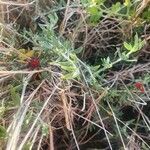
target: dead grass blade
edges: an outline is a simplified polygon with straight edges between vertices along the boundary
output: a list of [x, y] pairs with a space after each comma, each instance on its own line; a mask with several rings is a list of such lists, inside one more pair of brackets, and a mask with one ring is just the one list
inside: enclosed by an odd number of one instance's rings
[[30, 104], [34, 96], [37, 92], [44, 82], [44, 80], [30, 95], [28, 99], [23, 103], [21, 105], [19, 108], [19, 109], [12, 123], [8, 129], [9, 129], [8, 131], [9, 135], [11, 135], [8, 139], [6, 150], [16, 150], [17, 146], [20, 136], [21, 128], [23, 124], [23, 122], [25, 117]]
[[60, 93], [62, 102], [63, 102], [63, 107], [65, 119], [67, 129], [70, 130], [71, 130], [71, 122], [70, 109], [69, 105], [67, 101], [67, 96], [66, 98], [65, 92], [63, 89]]
[[50, 150], [54, 150], [54, 142], [53, 129], [50, 123], [49, 128], [49, 132], [50, 136], [49, 134], [50, 142]]

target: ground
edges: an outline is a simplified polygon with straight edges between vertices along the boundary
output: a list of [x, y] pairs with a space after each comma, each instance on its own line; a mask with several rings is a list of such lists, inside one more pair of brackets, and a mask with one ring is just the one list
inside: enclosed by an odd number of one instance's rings
[[150, 149], [150, 52], [150, 0], [140, 0], [136, 1], [130, 0], [42, 0], [24, 0], [0, 1], [0, 2], [0, 28], [1, 32], [0, 37], [0, 137], [0, 149], [13, 150], [26, 150], [30, 149], [37, 150], [74, 150], [78, 149], [85, 150], [123, 150], [146, 150]]

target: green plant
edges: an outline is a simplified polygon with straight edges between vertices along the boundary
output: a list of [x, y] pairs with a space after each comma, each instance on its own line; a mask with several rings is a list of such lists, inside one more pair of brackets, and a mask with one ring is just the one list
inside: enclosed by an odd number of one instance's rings
[[[101, 0], [81, 0], [80, 3], [73, 1], [59, 0], [61, 1], [52, 1], [51, 10], [44, 9], [45, 13], [40, 13], [41, 9], [33, 3], [32, 5], [41, 16], [34, 16], [44, 18], [44, 24], [37, 24], [38, 28], [37, 32], [31, 29], [13, 30], [25, 43], [31, 42], [31, 48], [15, 47], [14, 47], [19, 41], [15, 36], [10, 38], [3, 38], [0, 55], [2, 67], [0, 67], [0, 95], [2, 99], [0, 107], [0, 137], [2, 141], [6, 142], [7, 149], [43, 149], [47, 147], [50, 149], [74, 149], [97, 148], [104, 143], [108, 149], [113, 149], [113, 144], [115, 141], [118, 149], [132, 149], [132, 143], [142, 149], [150, 149], [149, 144], [143, 131], [148, 132], [149, 128], [149, 106], [148, 102], [150, 93], [149, 88], [150, 79], [149, 74], [150, 70], [149, 63], [143, 63], [138, 59], [140, 50], [145, 48], [146, 42], [143, 37], [147, 36], [147, 28], [146, 24], [149, 18], [149, 8], [145, 8], [140, 15], [135, 16], [139, 9], [139, 1], [125, 0], [124, 3], [119, 2], [115, 3], [111, 1]], [[90, 63], [90, 60], [86, 61], [81, 55], [82, 51], [95, 53], [96, 63]], [[65, 26], [64, 34], [60, 34], [60, 24]], [[25, 66], [23, 62], [30, 62], [33, 61], [30, 67]], [[121, 40], [116, 44], [116, 38], [111, 38], [118, 36]], [[127, 25], [129, 28], [129, 35], [125, 30]], [[100, 42], [99, 47], [92, 40]], [[125, 120], [123, 116], [132, 117]], [[94, 147], [89, 146], [91, 141]], [[139, 22], [146, 20], [145, 24]], [[105, 51], [101, 51], [101, 46], [103, 47]], [[96, 57], [99, 51], [101, 55]], [[39, 59], [34, 59], [35, 55]], [[38, 78], [33, 77], [38, 74]], [[54, 142], [59, 139], [58, 143]], [[8, 62], [4, 63], [6, 59]]]
[[98, 72], [99, 73], [104, 71], [108, 69], [113, 67], [116, 64], [122, 61], [129, 61], [127, 62], [137, 61], [135, 60], [130, 59], [130, 56], [134, 53], [138, 51], [144, 46], [145, 42], [143, 39], [143, 42], [140, 38], [139, 40], [137, 33], [134, 37], [134, 42], [132, 45], [132, 40], [130, 43], [124, 42], [124, 46], [126, 49], [126, 51], [120, 52], [119, 48], [118, 51], [118, 56], [119, 56], [116, 60], [112, 61], [111, 61], [109, 57], [105, 58], [102, 59], [102, 64], [103, 68], [100, 68]]

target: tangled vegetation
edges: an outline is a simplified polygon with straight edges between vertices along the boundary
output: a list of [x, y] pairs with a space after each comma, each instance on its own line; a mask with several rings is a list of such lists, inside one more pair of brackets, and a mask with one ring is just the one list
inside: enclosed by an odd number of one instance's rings
[[67, 150], [92, 150], [96, 149], [117, 150], [146, 150], [150, 149], [150, 0], [46, 0], [23, 0], [3, 1], [0, 1], [0, 61], [0, 149], [13, 150]]

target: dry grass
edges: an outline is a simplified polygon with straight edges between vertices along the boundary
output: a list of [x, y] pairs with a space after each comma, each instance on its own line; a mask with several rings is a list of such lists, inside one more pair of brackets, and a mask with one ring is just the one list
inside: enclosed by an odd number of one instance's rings
[[[0, 125], [6, 129], [7, 133], [6, 137], [0, 143], [4, 149], [9, 150], [36, 149], [38, 150], [45, 149], [53, 150], [58, 149], [81, 149], [88, 143], [98, 140], [99, 144], [107, 143], [106, 146], [108, 149], [113, 150], [113, 139], [117, 140], [121, 148], [126, 149], [140, 149], [143, 145], [149, 150], [149, 136], [148, 138], [138, 131], [139, 125], [143, 126], [146, 130], [150, 131], [150, 121], [145, 111], [146, 106], [150, 101], [149, 83], [145, 84], [145, 92], [143, 95], [133, 88], [133, 81], [139, 78], [146, 79], [145, 75], [149, 73], [150, 62], [143, 64], [139, 63], [116, 71], [110, 69], [100, 77], [100, 85], [90, 84], [90, 79], [96, 80], [90, 67], [84, 61], [92, 58], [97, 59], [113, 53], [115, 58], [116, 47], [122, 47], [124, 41], [127, 37], [124, 28], [124, 19], [123, 21], [115, 17], [111, 18], [104, 15], [102, 21], [95, 26], [90, 24], [85, 20], [89, 17], [81, 6], [80, 1], [75, 2], [68, 0], [65, 7], [59, 8], [58, 12], [60, 20], [55, 29], [58, 33], [60, 37], [71, 40], [71, 43], [75, 49], [81, 47], [84, 49], [79, 55], [77, 66], [80, 72], [80, 77], [68, 80], [63, 79], [64, 73], [60, 65], [48, 63], [35, 70], [27, 68], [23, 63], [19, 64], [16, 60], [21, 52], [18, 49], [23, 47], [26, 41], [33, 42], [29, 38], [22, 35], [23, 28], [32, 31], [33, 34], [37, 34], [38, 28], [35, 18], [44, 17], [53, 10], [48, 9], [59, 4], [57, 1], [48, 0], [22, 1], [0, 1], [0, 23], [1, 35], [0, 44], [0, 95], [1, 99], [0, 116]], [[123, 121], [117, 113], [122, 111], [121, 107], [128, 105], [132, 106], [138, 113], [137, 119], [134, 127], [131, 126], [132, 123]], [[146, 30], [145, 34], [141, 37], [146, 38], [147, 44], [141, 51], [139, 58], [144, 55], [144, 62], [147, 54], [149, 59], [148, 42], [149, 38]], [[137, 8], [137, 18], [148, 5], [149, 1], [143, 1]], [[131, 34], [134, 25], [129, 30]], [[70, 59], [65, 52], [65, 58]], [[19, 104], [15, 101], [19, 97]], [[54, 11], [58, 9], [54, 7]], [[21, 66], [25, 66], [22, 70]], [[117, 101], [117, 105], [113, 104]], [[130, 19], [129, 24], [132, 23]], [[112, 95], [118, 93], [113, 97]], [[98, 137], [97, 140], [93, 138]], [[91, 75], [89, 79], [89, 74]], [[38, 74], [38, 79], [36, 78]]]

